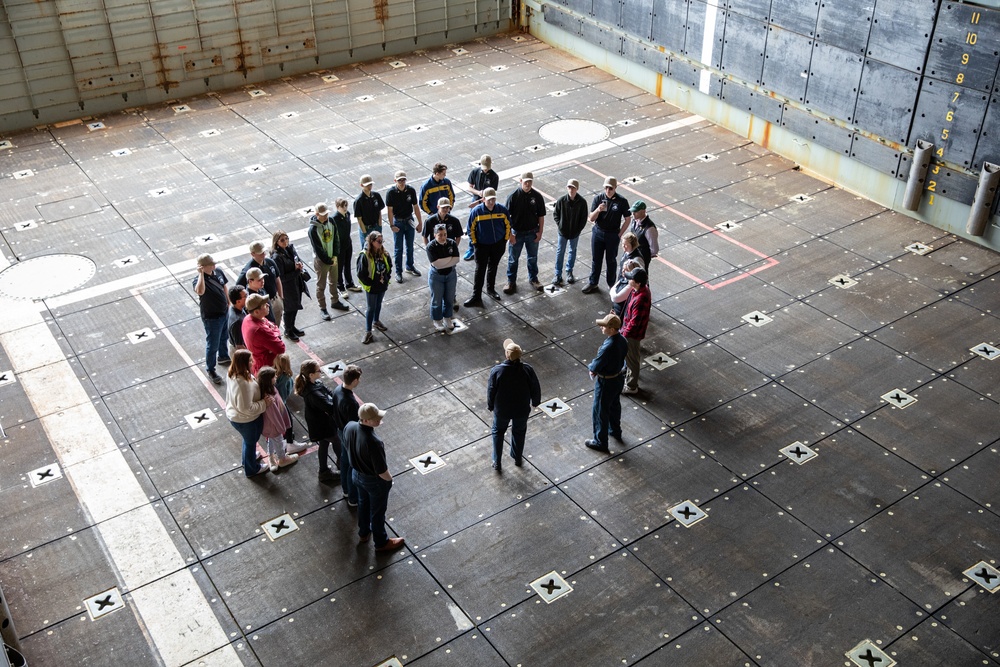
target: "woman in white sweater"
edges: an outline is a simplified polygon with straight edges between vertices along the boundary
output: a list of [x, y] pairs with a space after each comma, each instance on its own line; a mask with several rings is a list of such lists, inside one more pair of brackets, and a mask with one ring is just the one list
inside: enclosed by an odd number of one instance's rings
[[269, 401], [273, 400], [269, 396], [262, 399], [258, 385], [250, 371], [252, 356], [249, 350], [241, 349], [233, 354], [227, 377], [226, 414], [233, 426], [242, 435], [242, 459], [245, 475], [249, 477], [268, 472], [269, 466], [261, 465], [256, 454], [256, 446], [263, 430], [264, 413]]

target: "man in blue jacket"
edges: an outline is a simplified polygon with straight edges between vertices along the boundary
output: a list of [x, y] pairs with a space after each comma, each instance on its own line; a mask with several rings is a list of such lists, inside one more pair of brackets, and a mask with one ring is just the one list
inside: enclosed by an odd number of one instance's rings
[[493, 367], [489, 377], [487, 389], [487, 407], [493, 414], [492, 430], [493, 446], [492, 468], [501, 473], [501, 462], [503, 439], [508, 427], [512, 425], [510, 454], [514, 461], [515, 466], [521, 467], [528, 418], [533, 407], [538, 407], [541, 399], [539, 382], [532, 367], [521, 361], [522, 351], [521, 347], [508, 338], [503, 343], [505, 354], [505, 361]]
[[585, 442], [586, 447], [604, 453], [609, 453], [608, 435], [618, 440], [622, 438], [620, 397], [625, 381], [623, 370], [628, 348], [626, 340], [619, 332], [621, 321], [617, 315], [609, 314], [596, 321], [606, 338], [589, 366], [590, 376], [595, 382], [593, 401], [593, 422], [594, 438]]
[[485, 279], [488, 295], [499, 302], [501, 298], [495, 287], [497, 268], [506, 251], [508, 240], [510, 236], [510, 219], [507, 209], [496, 202], [497, 196], [494, 188], [487, 188], [484, 192], [484, 201], [473, 209], [468, 220], [468, 233], [471, 247], [475, 247], [475, 257], [476, 265], [473, 296], [463, 304], [467, 307], [484, 307], [481, 297]]

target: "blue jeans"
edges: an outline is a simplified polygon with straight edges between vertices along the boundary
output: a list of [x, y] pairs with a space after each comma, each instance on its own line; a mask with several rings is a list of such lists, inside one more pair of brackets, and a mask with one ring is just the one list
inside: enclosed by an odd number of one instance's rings
[[562, 278], [563, 268], [563, 260], [568, 245], [569, 250], [565, 265], [565, 270], [567, 274], [572, 275], [575, 264], [579, 236], [569, 239], [559, 234], [557, 239], [557, 243], [555, 265], [555, 277], [557, 281]]
[[202, 319], [206, 335], [206, 367], [209, 372], [214, 372], [216, 368], [217, 358], [221, 360], [228, 360], [228, 315], [216, 318]]
[[[346, 444], [341, 444], [340, 458], [339, 458], [342, 489], [345, 497], [352, 503], [358, 504], [358, 492], [353, 480], [353, 470], [350, 465]], [[343, 432], [340, 430], [340, 441], [343, 443]]]
[[621, 410], [620, 397], [625, 381], [624, 373], [612, 378], [596, 378], [595, 382], [593, 402], [593, 419], [594, 439], [604, 446], [608, 445], [609, 432], [616, 435], [621, 435]]
[[242, 463], [246, 477], [250, 477], [260, 472], [262, 466], [257, 461], [256, 445], [263, 431], [264, 416], [260, 415], [253, 421], [245, 423], [230, 421], [234, 428], [239, 432], [242, 437]]
[[428, 283], [431, 294], [430, 312], [432, 321], [440, 321], [444, 317], [451, 318], [453, 314], [453, 307], [457, 283], [457, 271], [453, 267], [448, 274], [441, 274], [432, 265], [428, 274]]
[[511, 448], [510, 453], [517, 463], [522, 458], [528, 420], [527, 416], [522, 418], [498, 415], [495, 411], [492, 424], [493, 454], [493, 463], [498, 464], [501, 460], [504, 435], [510, 425], [511, 428]]
[[525, 232], [517, 233], [514, 243], [509, 246], [508, 257], [507, 278], [510, 283], [516, 283], [519, 260], [523, 247], [527, 250], [527, 270], [529, 282], [538, 282], [537, 260], [538, 244], [535, 239], [538, 230]]
[[387, 543], [388, 537], [385, 527], [385, 519], [388, 497], [393, 482], [385, 480], [378, 476], [366, 475], [355, 469], [353, 473], [353, 481], [358, 493], [358, 516], [359, 536], [363, 538], [369, 535], [373, 535], [375, 548], [383, 546]]
[[385, 292], [380, 292], [368, 291], [366, 294], [367, 305], [366, 320], [366, 331], [371, 333], [374, 321], [379, 321], [382, 303], [384, 298]]
[[394, 264], [397, 274], [401, 274], [403, 269], [402, 259], [403, 257], [404, 243], [406, 252], [406, 262], [405, 267], [408, 269], [414, 269], [413, 256], [413, 249], [415, 234], [415, 228], [407, 221], [393, 221], [399, 231], [393, 233], [394, 245]]
[[617, 270], [616, 255], [619, 244], [618, 236], [613, 232], [606, 232], [595, 226], [592, 231], [592, 268], [589, 280], [590, 285], [598, 285], [601, 270], [602, 258], [606, 266], [606, 283], [609, 288], [615, 283]]
[[360, 249], [364, 249], [367, 235], [376, 230], [379, 234], [383, 234], [382, 225], [380, 224], [376, 226], [372, 226], [368, 227], [368, 231], [364, 232], [359, 228]]

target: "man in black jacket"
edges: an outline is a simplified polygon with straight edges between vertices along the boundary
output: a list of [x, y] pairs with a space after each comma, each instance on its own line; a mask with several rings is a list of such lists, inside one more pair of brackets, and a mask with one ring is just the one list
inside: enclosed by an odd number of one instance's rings
[[576, 179], [570, 179], [567, 184], [567, 193], [558, 199], [554, 205], [553, 218], [558, 229], [558, 236], [556, 254], [554, 286], [560, 287], [565, 284], [562, 277], [563, 267], [563, 261], [567, 246], [569, 250], [565, 265], [566, 276], [568, 284], [573, 284], [576, 280], [573, 273], [576, 257], [577, 247], [580, 235], [586, 226], [588, 217], [588, 205], [585, 199], [578, 195], [579, 183]]
[[523, 248], [527, 255], [527, 272], [530, 285], [539, 292], [543, 287], [538, 279], [537, 256], [539, 243], [542, 237], [546, 209], [542, 196], [532, 188], [533, 176], [532, 172], [524, 172], [520, 178], [520, 187], [507, 198], [506, 207], [510, 215], [511, 229], [509, 243], [507, 273], [507, 283], [503, 290], [504, 294], [512, 294], [517, 291], [516, 284], [520, 254]]
[[503, 439], [508, 427], [511, 426], [511, 443], [510, 454], [514, 461], [515, 466], [521, 467], [528, 418], [532, 409], [540, 404], [541, 398], [539, 381], [532, 367], [521, 361], [522, 351], [521, 347], [508, 338], [503, 343], [505, 354], [505, 361], [493, 367], [489, 377], [487, 391], [487, 407], [493, 414], [492, 432], [493, 444], [493, 469], [501, 473], [501, 462]]

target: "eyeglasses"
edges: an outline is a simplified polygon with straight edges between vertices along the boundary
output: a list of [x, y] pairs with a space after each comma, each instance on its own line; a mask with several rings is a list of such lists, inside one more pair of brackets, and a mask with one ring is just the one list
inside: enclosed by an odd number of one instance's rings
[[382, 237], [378, 237], [374, 239], [372, 239], [376, 242], [382, 243], [383, 239]]

